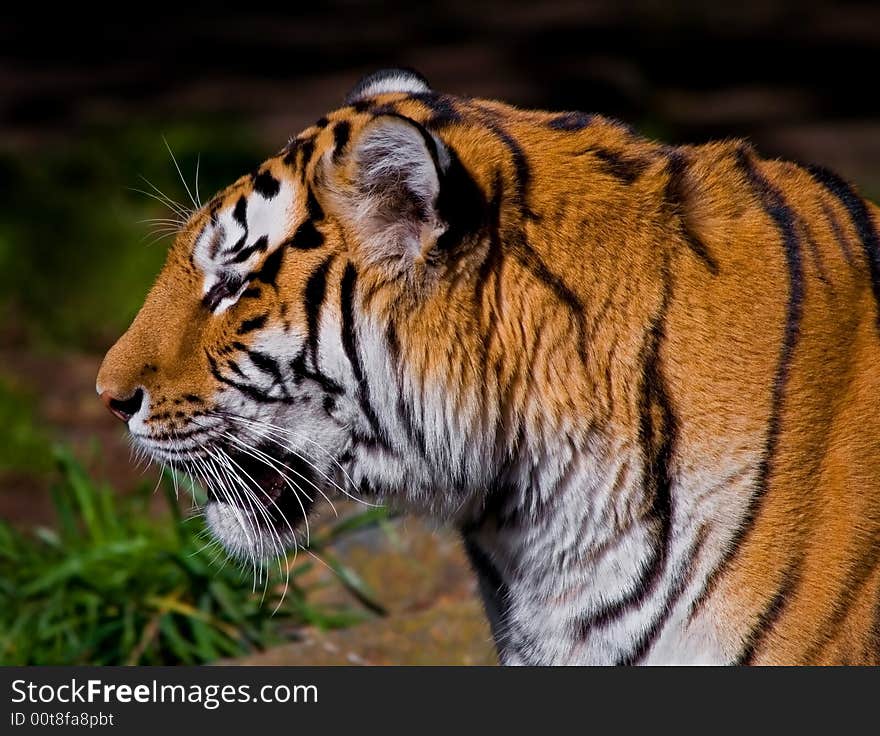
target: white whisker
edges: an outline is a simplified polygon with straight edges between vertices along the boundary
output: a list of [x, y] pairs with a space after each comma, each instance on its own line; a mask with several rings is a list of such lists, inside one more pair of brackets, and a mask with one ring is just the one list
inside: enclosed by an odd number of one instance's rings
[[[255, 495], [243, 482], [241, 486], [242, 490], [256, 502], [272, 536], [273, 549], [278, 563], [279, 572], [285, 579], [284, 596], [289, 588], [289, 566], [283, 571], [281, 561], [284, 556], [284, 546], [268, 512]], [[225, 452], [218, 446], [217, 451], [225, 463], [233, 463], [252, 481], [257, 489], [261, 490], [254, 480]], [[294, 545], [296, 545], [296, 535], [289, 522], [273, 500], [269, 499], [271, 503], [278, 511], [291, 533]], [[268, 570], [267, 568], [266, 581], [263, 592], [264, 598], [268, 584]], [[273, 612], [277, 612], [280, 602]]]
[[195, 175], [195, 197], [198, 207], [201, 207], [202, 205], [201, 199], [199, 193], [199, 180], [200, 158], [200, 152], [197, 156], [197, 159]]
[[165, 136], [161, 136], [170, 155], [188, 195], [195, 209], [199, 207], [199, 206], [188, 185], [172, 150]]
[[[350, 475], [332, 454], [315, 441], [303, 434], [260, 420], [256, 420], [226, 412], [215, 416], [224, 417], [251, 427], [257, 427], [296, 439], [300, 439], [310, 443], [316, 447], [329, 457], [340, 470], [351, 485], [352, 489], [357, 493], [357, 487]], [[357, 497], [348, 492], [307, 459], [294, 449], [267, 434], [261, 435], [252, 429], [252, 433], [264, 436], [285, 448], [308, 464], [336, 487], [339, 491], [352, 500], [368, 507], [381, 508], [384, 504], [374, 504]]]

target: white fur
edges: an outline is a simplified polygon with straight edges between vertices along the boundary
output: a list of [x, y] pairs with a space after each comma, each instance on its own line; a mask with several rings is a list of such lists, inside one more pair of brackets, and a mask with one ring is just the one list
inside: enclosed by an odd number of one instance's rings
[[[278, 248], [288, 236], [294, 202], [294, 189], [290, 183], [282, 180], [278, 194], [269, 200], [254, 191], [247, 198], [246, 220], [248, 237], [243, 247], [247, 247], [265, 235], [268, 240], [268, 249], [262, 252], [256, 251], [243, 262], [230, 264], [226, 262], [235, 253], [225, 253], [245, 235], [245, 230], [233, 216], [234, 202], [217, 213], [216, 224], [209, 222], [196, 239], [193, 254], [195, 264], [203, 271], [202, 295], [207, 294], [218, 281], [233, 274], [243, 275], [248, 273], [255, 264]], [[222, 300], [215, 311], [218, 315], [235, 304], [247, 285]]]
[[396, 93], [417, 94], [431, 91], [429, 87], [421, 80], [414, 76], [405, 72], [401, 72], [383, 77], [374, 81], [359, 91], [357, 99], [362, 99], [383, 94]]

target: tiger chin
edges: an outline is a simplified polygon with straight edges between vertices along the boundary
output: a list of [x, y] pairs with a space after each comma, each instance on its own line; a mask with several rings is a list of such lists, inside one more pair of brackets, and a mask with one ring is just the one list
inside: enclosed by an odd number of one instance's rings
[[255, 560], [305, 542], [307, 517], [316, 501], [347, 495], [439, 517], [460, 531], [479, 583], [502, 664], [773, 664], [880, 663], [880, 249], [877, 208], [830, 171], [761, 157], [743, 140], [673, 147], [642, 138], [624, 125], [596, 115], [521, 110], [498, 102], [438, 93], [414, 71], [391, 70], [368, 76], [331, 112], [190, 216], [134, 323], [107, 354], [97, 379], [98, 394], [152, 458], [188, 473], [209, 490], [206, 515], [211, 530], [232, 554]]

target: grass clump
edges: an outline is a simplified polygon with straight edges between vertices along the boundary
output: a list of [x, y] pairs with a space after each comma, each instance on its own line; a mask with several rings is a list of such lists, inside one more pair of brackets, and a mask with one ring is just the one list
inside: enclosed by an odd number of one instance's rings
[[[259, 650], [289, 637], [292, 630], [305, 624], [328, 628], [351, 625], [368, 615], [360, 610], [318, 608], [310, 605], [301, 581], [314, 562], [305, 554], [291, 567], [289, 587], [282, 598], [280, 581], [254, 593], [253, 578], [232, 564], [214, 565], [205, 547], [205, 531], [202, 517], [182, 518], [170, 482], [163, 482], [171, 521], [147, 513], [150, 490], [123, 497], [92, 481], [66, 449], [55, 450], [60, 473], [52, 495], [58, 518], [57, 529], [40, 528], [27, 535], [0, 521], [0, 665], [47, 664], [197, 664]], [[322, 545], [345, 531], [381, 520], [381, 512], [372, 512], [344, 521], [325, 535]], [[372, 599], [355, 575], [327, 556], [342, 582], [364, 602]]]

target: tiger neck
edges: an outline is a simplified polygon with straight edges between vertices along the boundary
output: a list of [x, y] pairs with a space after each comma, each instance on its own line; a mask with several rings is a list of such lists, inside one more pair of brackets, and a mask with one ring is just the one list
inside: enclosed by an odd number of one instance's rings
[[[502, 659], [506, 663], [633, 663], [652, 658], [660, 639], [678, 636], [690, 582], [683, 577], [702, 547], [702, 525], [676, 506], [669, 438], [674, 436], [673, 417], [662, 376], [663, 323], [672, 288], [669, 245], [642, 241], [648, 228], [619, 228], [630, 239], [608, 243], [587, 219], [570, 232], [556, 232], [542, 208], [527, 214], [496, 179], [486, 238], [461, 257], [473, 278], [453, 274], [412, 311], [394, 310], [393, 331], [384, 336], [398, 370], [384, 372], [386, 358], [366, 362], [379, 366], [373, 383], [377, 406], [398, 407], [385, 423], [412, 429], [392, 433], [401, 439], [389, 450], [369, 449], [382, 463], [372, 462], [371, 478], [395, 476], [386, 492], [374, 481], [370, 490], [418, 511], [453, 519], [462, 529], [468, 551], [478, 573]], [[634, 186], [606, 204], [615, 217], [626, 211], [643, 223], [667, 215], [651, 207], [658, 197], [636, 196]], [[405, 459], [388, 461], [396, 447], [406, 448]]]
[[[694, 581], [688, 576], [703, 548], [707, 520], [695, 509], [686, 508], [687, 493], [678, 493], [672, 446], [677, 429], [662, 369], [665, 314], [673, 288], [668, 257], [662, 249], [655, 249], [650, 266], [631, 270], [657, 274], [655, 281], [633, 285], [621, 257], [618, 275], [592, 290], [575, 290], [544, 275], [541, 263], [553, 262], [551, 253], [541, 259], [514, 250], [516, 266], [526, 273], [519, 283], [538, 285], [532, 293], [507, 291], [508, 305], [519, 297], [530, 304], [521, 311], [534, 317], [534, 291], [550, 292], [555, 303], [543, 316], [543, 329], [549, 333], [558, 314], [573, 314], [575, 333], [562, 320], [552, 338], [529, 349], [497, 340], [510, 363], [520, 361], [512, 371], [527, 385], [535, 385], [534, 372], [551, 366], [566, 373], [566, 381], [542, 384], [533, 396], [527, 392], [517, 407], [527, 429], [524, 441], [504, 435], [516, 448], [478, 513], [462, 525], [465, 546], [476, 569], [502, 662], [512, 664], [629, 664], [665, 660], [664, 652], [688, 652], [688, 607]], [[521, 249], [543, 239], [536, 233], [522, 241], [505, 237], [503, 245]], [[714, 658], [713, 647], [704, 645], [698, 657]], [[642, 295], [637, 305], [626, 297], [637, 291]], [[512, 394], [502, 400], [517, 404]]]
[[704, 539], [700, 524], [659, 514], [655, 504], [644, 503], [643, 481], [645, 469], [638, 450], [625, 444], [599, 439], [589, 452], [566, 454], [564, 462], [548, 458], [530, 470], [531, 483], [523, 487], [513, 476], [495, 486], [481, 511], [460, 525], [464, 543], [477, 577], [502, 664], [634, 664], [665, 659], [658, 645], [662, 637], [664, 651], [674, 641], [673, 650], [680, 652], [679, 640], [686, 639], [687, 574], [699, 553]]

